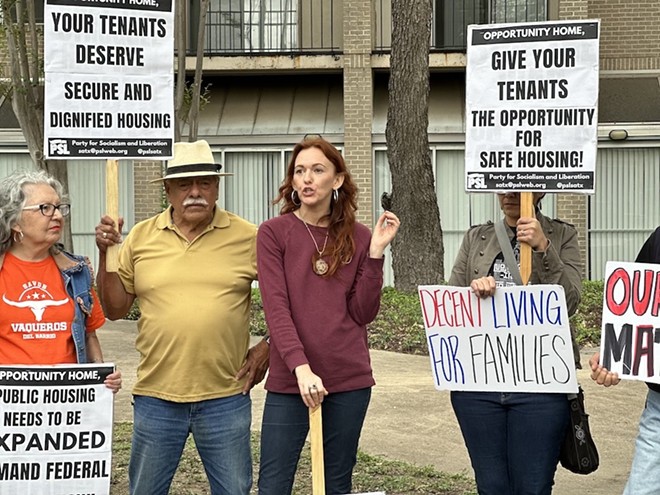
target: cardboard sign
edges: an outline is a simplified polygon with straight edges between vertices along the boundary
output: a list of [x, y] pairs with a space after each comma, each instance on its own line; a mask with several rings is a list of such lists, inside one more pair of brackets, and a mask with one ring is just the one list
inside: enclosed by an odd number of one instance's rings
[[568, 315], [563, 287], [552, 285], [534, 285], [498, 288], [493, 297], [478, 298], [469, 287], [431, 286], [419, 286], [418, 290], [422, 308], [433, 377], [437, 390], [456, 390], [514, 392], [557, 392], [576, 393], [577, 385]]
[[593, 193], [596, 158], [599, 61], [599, 21], [580, 20], [542, 23], [523, 23], [468, 26], [466, 82], [466, 149], [465, 155], [466, 191], [543, 191]]
[[105, 362], [103, 365], [0, 366], [0, 493], [22, 495], [92, 493], [96, 495], [106, 495], [110, 493], [113, 411], [113, 393], [102, 383], [115, 367]]
[[657, 353], [655, 345], [660, 345], [660, 265], [636, 263], [608, 262], [606, 268], [602, 320], [601, 345], [601, 364], [609, 370], [617, 372], [622, 379], [639, 380], [656, 383], [660, 383], [660, 348]]
[[44, 153], [48, 159], [165, 159], [171, 157], [175, 126], [173, 92], [174, 27], [173, 0], [129, 2], [111, 2], [95, 0], [46, 0], [44, 26], [45, 98], [44, 131]]

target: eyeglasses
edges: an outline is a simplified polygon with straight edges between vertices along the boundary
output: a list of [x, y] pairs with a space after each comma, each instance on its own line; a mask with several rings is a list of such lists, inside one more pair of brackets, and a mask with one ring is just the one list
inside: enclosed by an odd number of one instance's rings
[[57, 209], [58, 209], [63, 217], [68, 216], [70, 212], [71, 206], [70, 204], [62, 204], [56, 205], [48, 203], [44, 203], [46, 204], [35, 205], [24, 207], [23, 210], [40, 210], [41, 214], [48, 217], [52, 217]]

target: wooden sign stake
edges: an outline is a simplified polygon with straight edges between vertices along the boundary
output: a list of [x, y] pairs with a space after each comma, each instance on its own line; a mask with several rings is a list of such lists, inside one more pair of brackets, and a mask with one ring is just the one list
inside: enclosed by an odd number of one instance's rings
[[323, 436], [321, 406], [309, 410], [310, 434], [311, 452], [312, 476], [312, 495], [325, 495], [324, 468]]
[[[532, 247], [527, 243], [523, 241], [520, 245], [520, 273], [523, 284], [527, 285], [531, 275], [532, 265]], [[520, 217], [534, 217], [533, 194], [532, 192], [522, 192], [520, 195]]]
[[[118, 226], [119, 212], [119, 192], [118, 169], [118, 160], [107, 160], [106, 165], [106, 214], [114, 220], [116, 226]], [[117, 272], [119, 267], [118, 258], [118, 252], [119, 246], [116, 244], [108, 247], [106, 254], [106, 272]]]

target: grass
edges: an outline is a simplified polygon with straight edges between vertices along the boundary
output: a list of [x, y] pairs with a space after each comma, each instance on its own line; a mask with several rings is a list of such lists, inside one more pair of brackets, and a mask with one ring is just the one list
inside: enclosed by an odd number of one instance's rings
[[[440, 472], [431, 467], [420, 467], [359, 452], [357, 464], [353, 476], [353, 492], [365, 492], [384, 491], [389, 495], [473, 495], [477, 492], [472, 478], [464, 475], [451, 475]], [[207, 480], [192, 439], [189, 439], [185, 448], [170, 491], [170, 495], [204, 495], [210, 493]], [[128, 467], [132, 429], [132, 423], [116, 423], [114, 428], [113, 447], [113, 466], [110, 494], [115, 495], [128, 495]], [[311, 480], [311, 463], [308, 443], [303, 450], [294, 486], [294, 495], [308, 495], [312, 493]], [[258, 460], [259, 444], [259, 436], [253, 433], [252, 442], [253, 460]], [[254, 485], [251, 493], [256, 494], [258, 463], [253, 466], [254, 472]]]

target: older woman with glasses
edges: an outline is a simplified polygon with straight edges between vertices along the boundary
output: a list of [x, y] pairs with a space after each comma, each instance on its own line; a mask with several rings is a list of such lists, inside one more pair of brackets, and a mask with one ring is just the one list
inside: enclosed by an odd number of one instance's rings
[[[102, 363], [103, 358], [96, 332], [105, 322], [105, 316], [92, 285], [92, 271], [86, 258], [65, 252], [59, 242], [65, 218], [70, 212], [70, 205], [64, 202], [62, 185], [43, 171], [20, 171], [0, 181], [0, 322], [0, 364], [21, 364]], [[106, 386], [116, 393], [121, 387], [121, 373], [117, 370], [105, 379]]]

